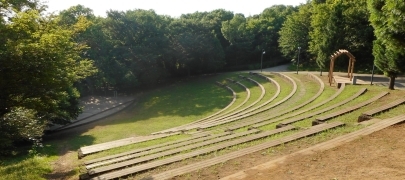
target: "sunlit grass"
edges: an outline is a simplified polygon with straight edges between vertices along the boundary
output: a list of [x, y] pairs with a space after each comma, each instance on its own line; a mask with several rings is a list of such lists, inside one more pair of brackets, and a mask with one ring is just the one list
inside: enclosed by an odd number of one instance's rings
[[[169, 87], [147, 93], [133, 109], [129, 109], [115, 117], [111, 117], [114, 121], [109, 121], [101, 124], [97, 127], [84, 134], [95, 138], [94, 143], [99, 143], [136, 135], [146, 135], [158, 131], [182, 125], [203, 118], [220, 110], [229, 104], [232, 99], [229, 91], [214, 84], [214, 78], [211, 80], [206, 79], [173, 85]], [[222, 79], [220, 76], [215, 78]]]
[[276, 86], [272, 83], [269, 82], [269, 81], [259, 77], [255, 76], [250, 76], [250, 78], [258, 82], [265, 88], [266, 92], [262, 100], [258, 105], [261, 105], [269, 100], [275, 95], [276, 91]]
[[8, 166], [0, 166], [0, 174], [2, 174], [1, 180], [2, 179], [42, 179], [41, 175], [46, 174], [52, 172], [52, 169], [47, 165], [52, 159], [42, 156], [35, 156], [31, 158], [28, 158], [16, 164]]
[[[269, 77], [273, 79], [279, 83], [281, 91], [280, 90], [280, 94], [268, 105], [270, 106], [280, 101], [286, 97], [290, 94], [293, 88], [293, 85], [285, 79], [278, 76], [272, 75], [266, 75]], [[266, 105], [265, 107], [262, 108], [266, 108]]]
[[[255, 105], [257, 105], [260, 101], [260, 97], [262, 93], [262, 89], [255, 83], [247, 80], [241, 79], [239, 79], [237, 80], [248, 88], [250, 89], [251, 95], [249, 100], [242, 106], [238, 109], [246, 109], [248, 107], [252, 108]], [[257, 103], [255, 104], [253, 104], [253, 103]]]
[[227, 86], [228, 86], [234, 90], [236, 94], [236, 100], [232, 106], [231, 106], [226, 110], [222, 112], [211, 118], [219, 117], [230, 113], [238, 109], [239, 105], [240, 107], [242, 103], [244, 103], [248, 95], [247, 91], [242, 87], [239, 85], [233, 83], [229, 83], [228, 81]]
[[294, 108], [294, 107], [303, 103], [307, 101], [315, 95], [319, 91], [320, 87], [319, 83], [305, 75], [287, 74], [287, 75], [296, 80], [297, 86], [297, 91], [288, 103], [287, 102], [285, 106], [283, 106], [285, 109]]
[[0, 161], [0, 179], [8, 180], [21, 179], [46, 179], [45, 175], [52, 172], [52, 168], [50, 165], [50, 163], [58, 158], [58, 154], [56, 153], [54, 148], [48, 145], [45, 146], [37, 151], [28, 153], [13, 157], [13, 156], [8, 157]]

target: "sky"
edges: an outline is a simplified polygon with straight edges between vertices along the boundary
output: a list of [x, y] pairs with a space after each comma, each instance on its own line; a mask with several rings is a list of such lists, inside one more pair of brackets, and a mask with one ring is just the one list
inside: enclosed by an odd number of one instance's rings
[[93, 10], [93, 13], [97, 16], [106, 16], [106, 11], [111, 10], [109, 9], [123, 11], [137, 9], [143, 9], [147, 10], [152, 9], [159, 15], [168, 15], [174, 17], [178, 17], [182, 14], [193, 13], [197, 11], [201, 12], [210, 11], [217, 9], [223, 9], [237, 13], [243, 13], [246, 17], [253, 15], [260, 14], [264, 9], [274, 5], [282, 4], [287, 5], [293, 5], [295, 6], [306, 2], [306, 0], [42, 0], [48, 7], [48, 12], [58, 12], [67, 9], [72, 6], [80, 4]]

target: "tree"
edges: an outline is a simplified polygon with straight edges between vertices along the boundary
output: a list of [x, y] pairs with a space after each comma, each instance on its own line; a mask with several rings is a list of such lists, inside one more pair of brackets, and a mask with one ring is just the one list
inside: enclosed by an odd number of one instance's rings
[[[91, 61], [80, 57], [81, 51], [87, 47], [73, 42], [73, 37], [86, 28], [86, 22], [81, 20], [71, 29], [66, 29], [58, 25], [58, 19], [53, 16], [47, 17], [42, 17], [37, 9], [33, 6], [26, 6], [19, 11], [10, 3], [9, 7], [1, 7], [2, 13], [4, 8], [10, 13], [7, 16], [7, 22], [1, 21], [0, 26], [2, 34], [0, 40], [2, 45], [0, 49], [0, 72], [2, 75], [0, 79], [0, 109], [1, 129], [8, 129], [8, 131], [0, 131], [0, 136], [7, 139], [8, 144], [3, 144], [3, 148], [11, 146], [10, 142], [23, 139], [28, 139], [32, 140], [38, 138], [42, 134], [47, 123], [65, 123], [76, 117], [80, 112], [77, 102], [79, 95], [73, 85], [80, 80], [96, 72]], [[2, 20], [6, 16], [1, 16]]]
[[195, 19], [181, 19], [172, 21], [169, 27], [170, 29], [170, 34], [171, 46], [173, 50], [173, 60], [170, 64], [172, 71], [178, 74], [186, 74], [189, 76], [192, 74], [200, 74], [210, 72], [216, 72], [216, 70], [221, 68], [225, 64], [224, 59], [224, 52], [218, 39], [215, 35], [215, 32], [210, 31], [202, 22]]
[[190, 14], [181, 15], [180, 19], [193, 19], [193, 20], [201, 22], [204, 26], [206, 28], [210, 30], [214, 31], [216, 37], [220, 42], [224, 50], [229, 46], [229, 42], [225, 39], [221, 31], [222, 26], [222, 22], [227, 21], [232, 19], [234, 15], [231, 11], [227, 11], [223, 9], [218, 9], [208, 12], [197, 12]]
[[287, 18], [279, 32], [280, 37], [279, 40], [279, 45], [281, 52], [286, 58], [291, 59], [297, 58], [297, 50], [299, 46], [303, 50], [301, 51], [303, 55], [301, 55], [302, 59], [307, 59], [311, 56], [308, 51], [308, 43], [310, 39], [309, 34], [311, 30], [311, 25], [312, 7], [311, 3], [307, 3], [299, 6], [298, 12], [294, 12]]
[[170, 21], [166, 17], [158, 15], [152, 10], [133, 10], [125, 12], [113, 11], [109, 11], [103, 26], [109, 42], [112, 46], [109, 58], [102, 68], [103, 72], [110, 78], [110, 83], [114, 86], [120, 88], [129, 88], [136, 87], [140, 85], [153, 85], [166, 77], [167, 72], [164, 66], [165, 57], [169, 46], [169, 39], [165, 34], [167, 31], [167, 27]]
[[[371, 67], [371, 62], [370, 62], [372, 50], [371, 44], [374, 39], [373, 30], [368, 21], [369, 14], [367, 10], [367, 5], [365, 0], [360, 1], [340, 0], [328, 0], [324, 3], [312, 3], [313, 8], [312, 15], [310, 36], [309, 49], [312, 55], [316, 56], [316, 62], [321, 69], [325, 68], [326, 63], [328, 63], [330, 55], [339, 49], [348, 49], [356, 58], [356, 64], [365, 68]], [[342, 61], [337, 61], [337, 67], [339, 68], [346, 69], [347, 64]]]
[[108, 38], [104, 30], [105, 18], [95, 16], [92, 9], [85, 7], [81, 5], [77, 5], [69, 8], [60, 12], [58, 16], [59, 20], [59, 24], [68, 28], [73, 28], [79, 21], [84, 19], [87, 23], [87, 27], [85, 31], [77, 34], [74, 38], [75, 42], [79, 44], [84, 44], [88, 46], [81, 55], [82, 58], [86, 58], [94, 60], [94, 65], [97, 67], [98, 71], [97, 73], [83, 80], [79, 83], [76, 83], [76, 87], [79, 89], [82, 94], [92, 92], [99, 90], [107, 89], [108, 85], [115, 84], [114, 78], [112, 78], [110, 72], [114, 72], [114, 66], [112, 62], [110, 62], [111, 53], [110, 53], [113, 48], [112, 44], [108, 40]]
[[70, 26], [74, 25], [78, 22], [80, 18], [86, 18], [87, 20], [91, 20], [95, 18], [94, 13], [93, 15], [93, 10], [82, 5], [78, 5], [70, 7], [66, 10], [61, 11], [59, 14], [60, 21], [59, 21], [61, 25], [65, 25]]
[[370, 17], [370, 21], [375, 30], [374, 31], [376, 38], [373, 44], [373, 54], [375, 58], [375, 64], [378, 68], [384, 72], [384, 74], [390, 78], [389, 89], [394, 89], [395, 82], [395, 78], [400, 74], [405, 72], [405, 21], [403, 17], [405, 13], [405, 2], [401, 1], [389, 0], [368, 0], [368, 9], [371, 15]]
[[265, 9], [260, 15], [260, 21], [266, 21], [267, 27], [266, 31], [257, 31], [253, 33], [256, 34], [256, 38], [257, 44], [262, 44], [260, 45], [267, 47], [266, 51], [267, 57], [273, 57], [273, 61], [277, 59], [282, 59], [282, 55], [281, 50], [279, 43], [280, 35], [279, 33], [284, 23], [289, 16], [293, 13], [297, 11], [297, 8], [292, 6], [279, 5], [275, 5]]
[[235, 14], [233, 19], [223, 22], [221, 30], [225, 38], [229, 41], [230, 45], [227, 49], [226, 52], [227, 65], [237, 65], [257, 63], [260, 60], [260, 56], [263, 50], [267, 52], [265, 57], [272, 57], [272, 62], [276, 63], [282, 59], [278, 43], [279, 36], [278, 32], [288, 15], [295, 11], [295, 8], [291, 6], [277, 5], [265, 9], [261, 14], [246, 18], [240, 14]]
[[248, 62], [250, 55], [254, 49], [253, 46], [254, 36], [247, 28], [247, 21], [243, 14], [235, 14], [231, 20], [223, 21], [221, 31], [223, 35], [228, 41], [230, 45], [227, 49], [226, 57], [228, 65], [238, 65], [245, 64], [245, 62]]
[[318, 65], [321, 69], [325, 69], [325, 64], [329, 59], [330, 54], [331, 54], [338, 49], [346, 49], [342, 42], [343, 34], [340, 28], [343, 20], [342, 13], [342, 3], [338, 2], [337, 4], [325, 3], [319, 4], [314, 7], [313, 15], [311, 23], [312, 30], [310, 33], [310, 37], [311, 39], [309, 43], [310, 52], [316, 57], [316, 61]]

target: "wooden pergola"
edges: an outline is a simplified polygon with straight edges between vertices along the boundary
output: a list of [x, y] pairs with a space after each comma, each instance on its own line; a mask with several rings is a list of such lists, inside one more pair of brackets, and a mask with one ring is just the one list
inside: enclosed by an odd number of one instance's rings
[[332, 55], [331, 56], [330, 68], [328, 76], [329, 76], [329, 80], [330, 86], [332, 85], [333, 81], [333, 76], [334, 66], [336, 58], [340, 56], [341, 55], [345, 54], [346, 55], [350, 58], [348, 68], [348, 78], [349, 78], [351, 82], [353, 77], [354, 62], [356, 61], [354, 56], [348, 51], [344, 49], [340, 49], [337, 51]]

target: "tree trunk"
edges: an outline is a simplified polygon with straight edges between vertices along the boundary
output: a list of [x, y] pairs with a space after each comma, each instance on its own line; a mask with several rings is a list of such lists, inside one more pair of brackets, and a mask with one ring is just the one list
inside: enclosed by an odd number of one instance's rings
[[392, 76], [390, 76], [389, 88], [390, 90], [394, 90], [395, 80], [395, 76], [390, 75]]

